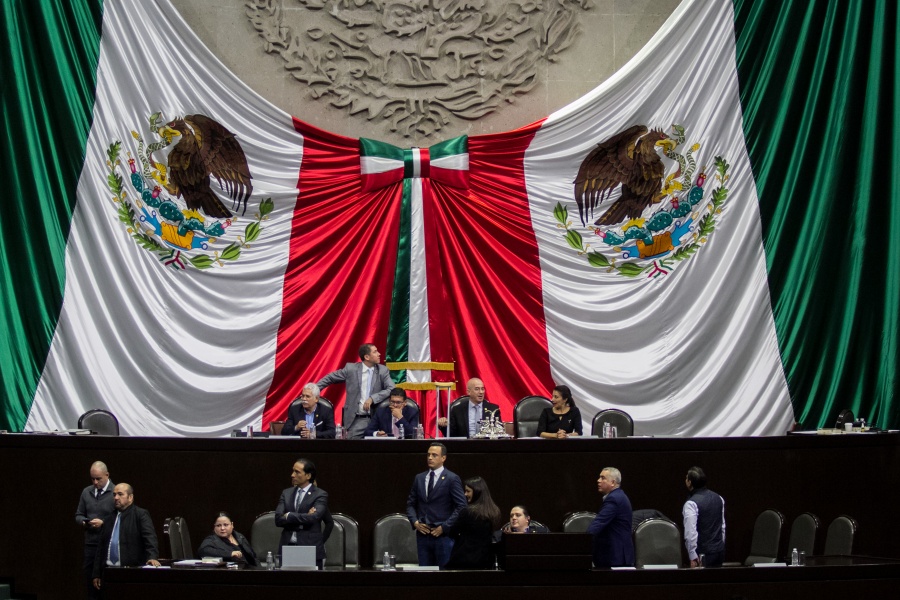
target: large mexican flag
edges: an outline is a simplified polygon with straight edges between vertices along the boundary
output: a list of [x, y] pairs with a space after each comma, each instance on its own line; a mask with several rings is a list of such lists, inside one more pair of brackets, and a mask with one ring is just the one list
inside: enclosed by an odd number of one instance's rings
[[[778, 435], [798, 420], [806, 427], [821, 426], [846, 406], [884, 425], [895, 425], [900, 250], [891, 242], [900, 230], [896, 161], [896, 6], [877, 2], [769, 2], [685, 1], [634, 60], [587, 96], [534, 124], [507, 133], [439, 140], [427, 148], [395, 148], [366, 134], [352, 139], [322, 131], [271, 106], [221, 66], [166, 1], [46, 2], [4, 5], [4, 165], [11, 179], [0, 216], [3, 269], [2, 427], [19, 431], [73, 427], [79, 414], [96, 407], [113, 410], [127, 435], [216, 435], [282, 418], [302, 386], [353, 360], [362, 342], [374, 342], [397, 367], [395, 380], [415, 390], [448, 379], [463, 393], [466, 379], [480, 376], [507, 421], [518, 398], [570, 385], [586, 423], [599, 408], [618, 407], [634, 416], [637, 435]], [[419, 395], [429, 424], [435, 413], [433, 392]], [[328, 389], [326, 395], [339, 405], [344, 391]]]

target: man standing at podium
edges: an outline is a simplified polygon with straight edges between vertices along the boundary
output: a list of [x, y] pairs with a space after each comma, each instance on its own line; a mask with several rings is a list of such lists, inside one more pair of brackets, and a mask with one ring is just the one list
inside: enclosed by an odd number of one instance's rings
[[97, 590], [101, 589], [103, 573], [106, 566], [160, 566], [156, 533], [149, 513], [134, 504], [134, 494], [132, 486], [126, 483], [121, 483], [115, 486], [113, 493], [113, 500], [116, 511], [114, 517], [107, 519], [103, 525], [94, 564], [94, 585]]
[[294, 463], [291, 476], [292, 487], [286, 489], [282, 492], [275, 511], [275, 524], [283, 529], [279, 544], [279, 554], [283, 546], [316, 546], [316, 563], [319, 570], [324, 569], [325, 551], [324, 544], [328, 532], [323, 534], [322, 523], [323, 519], [331, 519], [328, 507], [328, 493], [315, 485], [317, 471], [314, 462], [301, 457]]
[[603, 504], [586, 532], [593, 535], [593, 561], [595, 567], [602, 568], [633, 566], [635, 557], [632, 535], [632, 506], [626, 494], [621, 489], [621, 473], [617, 468], [607, 467], [601, 471], [598, 481], [598, 490], [603, 496]]
[[360, 363], [348, 363], [342, 368], [323, 377], [317, 384], [322, 390], [331, 384], [345, 382], [346, 398], [344, 403], [342, 424], [348, 439], [362, 439], [371, 417], [378, 405], [386, 399], [394, 385], [387, 368], [380, 364], [381, 356], [374, 344], [366, 343], [359, 348]]
[[76, 522], [84, 531], [84, 555], [83, 570], [90, 600], [100, 598], [99, 592], [93, 585], [93, 568], [102, 526], [115, 512], [113, 500], [113, 489], [115, 485], [111, 482], [107, 466], [102, 461], [95, 461], [90, 468], [90, 477], [92, 485], [86, 487], [82, 492], [76, 512]]

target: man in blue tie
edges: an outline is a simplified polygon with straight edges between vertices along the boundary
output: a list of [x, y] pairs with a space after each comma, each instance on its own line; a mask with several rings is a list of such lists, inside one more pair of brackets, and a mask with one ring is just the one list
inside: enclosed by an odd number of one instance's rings
[[291, 476], [292, 487], [283, 490], [275, 512], [275, 524], [283, 529], [280, 539], [279, 550], [285, 545], [302, 546], [315, 546], [317, 567], [321, 570], [324, 566], [325, 553], [324, 544], [330, 531], [323, 532], [322, 523], [323, 519], [331, 520], [328, 508], [328, 493], [314, 485], [316, 477], [316, 468], [313, 462], [301, 457], [294, 463]]
[[157, 539], [155, 531], [150, 515], [146, 510], [134, 505], [134, 492], [132, 486], [126, 483], [119, 483], [113, 490], [114, 517], [106, 520], [103, 524], [97, 551], [94, 562], [94, 587], [101, 590], [103, 571], [108, 566], [137, 566], [144, 565], [159, 566]]
[[442, 443], [434, 443], [428, 448], [427, 457], [428, 472], [417, 474], [407, 500], [407, 516], [416, 533], [419, 566], [443, 566], [448, 562], [453, 545], [453, 539], [446, 535], [455, 523], [461, 510], [465, 508], [467, 504], [461, 480], [458, 475], [444, 468], [447, 455], [447, 448]]

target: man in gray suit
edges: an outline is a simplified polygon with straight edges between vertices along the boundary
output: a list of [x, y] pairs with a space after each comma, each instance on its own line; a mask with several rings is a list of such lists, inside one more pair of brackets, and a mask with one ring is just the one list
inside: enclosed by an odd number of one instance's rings
[[346, 387], [346, 398], [343, 409], [343, 427], [348, 439], [362, 439], [371, 417], [378, 405], [386, 399], [394, 385], [387, 368], [380, 364], [381, 356], [374, 344], [366, 343], [359, 348], [360, 362], [347, 364], [342, 368], [323, 377], [317, 384], [321, 390], [331, 384], [344, 382]]

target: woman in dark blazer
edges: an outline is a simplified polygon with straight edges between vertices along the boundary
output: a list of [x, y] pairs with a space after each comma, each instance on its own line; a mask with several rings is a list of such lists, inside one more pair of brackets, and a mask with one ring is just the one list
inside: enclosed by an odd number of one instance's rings
[[493, 569], [495, 565], [495, 557], [493, 547], [493, 532], [500, 526], [500, 510], [492, 499], [486, 482], [480, 477], [474, 477], [464, 481], [464, 491], [469, 505], [460, 512], [457, 521], [448, 534], [454, 538], [454, 544], [448, 563], [441, 569]]
[[564, 385], [554, 387], [551, 400], [552, 406], [545, 409], [540, 416], [537, 432], [540, 437], [560, 439], [583, 435], [583, 429], [580, 411], [575, 405], [570, 389]]
[[214, 524], [214, 534], [209, 536], [201, 543], [198, 554], [201, 558], [208, 557], [219, 557], [231, 562], [244, 562], [251, 566], [257, 565], [258, 561], [248, 540], [241, 534], [234, 530], [233, 522], [228, 513], [220, 512]]

